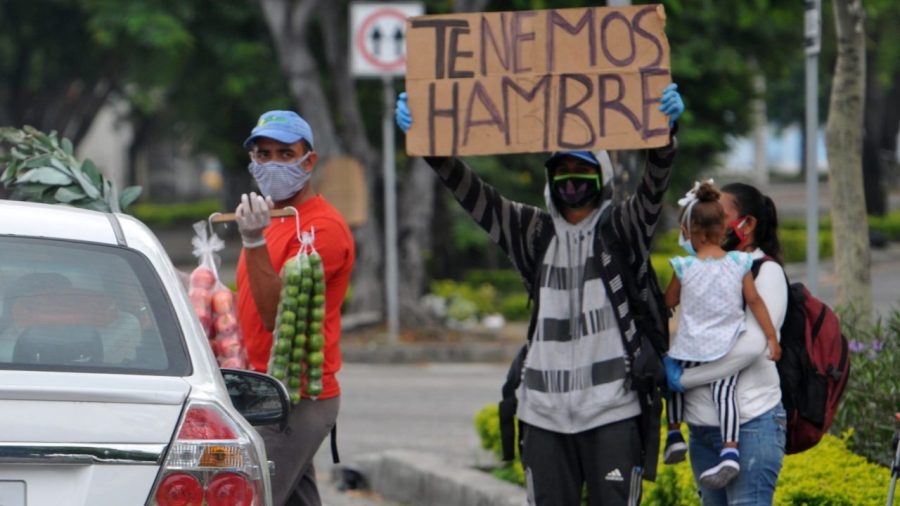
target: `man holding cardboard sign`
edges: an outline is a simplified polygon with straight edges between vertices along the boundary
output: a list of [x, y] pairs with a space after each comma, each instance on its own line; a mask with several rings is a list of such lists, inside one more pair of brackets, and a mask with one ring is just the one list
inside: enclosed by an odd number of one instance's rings
[[[662, 375], [661, 365], [639, 318], [648, 302], [632, 299], [630, 287], [649, 287], [649, 251], [676, 148], [675, 121], [685, 109], [675, 84], [670, 84], [663, 11], [653, 5], [618, 9], [596, 8], [411, 18], [408, 33], [409, 93], [399, 95], [396, 122], [407, 134], [409, 154], [422, 154], [472, 217], [508, 255], [535, 300], [527, 345], [512, 368], [505, 388], [500, 417], [510, 405], [521, 423], [520, 442], [530, 504], [559, 506], [578, 505], [586, 484], [590, 505], [627, 505], [639, 503], [642, 477], [653, 479], [658, 456], [660, 407], [656, 382]], [[457, 155], [554, 150], [546, 162], [545, 210], [506, 199], [479, 178]], [[615, 205], [602, 173], [612, 173], [607, 153], [587, 151], [598, 147], [619, 148], [649, 147], [645, 174], [634, 196]]]

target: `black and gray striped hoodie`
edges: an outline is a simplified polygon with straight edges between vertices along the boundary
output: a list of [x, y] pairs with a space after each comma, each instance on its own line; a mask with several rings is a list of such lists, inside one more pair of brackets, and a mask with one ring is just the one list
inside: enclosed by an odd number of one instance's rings
[[[628, 262], [637, 274], [639, 286], [645, 286], [640, 278], [647, 275], [650, 242], [660, 215], [662, 200], [667, 187], [676, 144], [674, 137], [668, 146], [649, 151], [643, 178], [633, 196], [618, 204], [606, 200], [590, 215], [577, 224], [568, 223], [555, 207], [549, 193], [549, 185], [545, 185], [546, 210], [505, 199], [491, 186], [484, 182], [459, 158], [425, 158], [461, 205], [504, 251], [520, 273], [529, 292], [537, 294], [537, 315], [518, 393], [518, 418], [531, 425], [561, 433], [576, 433], [639, 415], [640, 409], [636, 395], [626, 384], [628, 366], [622, 338], [633, 339], [635, 331], [619, 273], [611, 271], [609, 256], [593, 250], [599, 219], [605, 211], [611, 212], [614, 230], [629, 247]], [[532, 286], [537, 281], [539, 285], [535, 291]]]

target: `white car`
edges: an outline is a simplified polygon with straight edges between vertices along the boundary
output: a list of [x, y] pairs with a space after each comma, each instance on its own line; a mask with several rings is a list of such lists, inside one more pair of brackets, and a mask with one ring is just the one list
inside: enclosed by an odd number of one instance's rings
[[141, 222], [122, 214], [101, 213], [63, 206], [0, 201], [0, 506], [122, 505], [185, 506], [266, 506], [271, 504], [269, 468], [262, 439], [250, 424], [283, 423], [289, 406], [286, 389], [272, 377], [252, 372], [219, 369], [202, 328], [172, 264], [156, 237]]

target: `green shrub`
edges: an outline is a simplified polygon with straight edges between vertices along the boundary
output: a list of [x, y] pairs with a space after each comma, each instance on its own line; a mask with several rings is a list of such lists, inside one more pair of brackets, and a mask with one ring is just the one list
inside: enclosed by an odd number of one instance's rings
[[448, 301], [448, 306], [452, 306], [455, 301], [465, 301], [473, 306], [473, 311], [478, 314], [487, 314], [496, 312], [497, 304], [497, 293], [495, 288], [491, 285], [486, 283], [476, 286], [465, 283], [447, 279], [442, 280], [436, 280], [431, 283], [430, 287], [433, 294], [443, 297]]
[[[806, 258], [806, 231], [798, 229], [784, 229], [779, 231], [779, 237], [782, 247], [785, 263], [794, 263], [805, 262]], [[818, 235], [819, 245], [819, 255], [820, 259], [830, 258], [833, 254], [833, 242], [831, 230], [820, 230]]]
[[[502, 456], [502, 443], [500, 437], [499, 418], [499, 408], [495, 402], [486, 406], [475, 415], [475, 426], [483, 449], [491, 451], [495, 455], [497, 462], [501, 462]], [[521, 485], [525, 484], [524, 472], [522, 468], [518, 448], [516, 446], [516, 459], [512, 462], [503, 462], [492, 470], [492, 474], [503, 480]]]
[[501, 298], [499, 305], [499, 311], [507, 321], [526, 321], [530, 319], [531, 311], [531, 306], [529, 306], [529, 296], [523, 290], [519, 293], [511, 294]]
[[896, 210], [884, 216], [869, 216], [869, 223], [870, 229], [877, 230], [884, 234], [890, 241], [900, 241], [900, 210]]
[[464, 282], [473, 286], [479, 286], [484, 284], [488, 284], [492, 286], [501, 294], [506, 295], [520, 292], [524, 292], [524, 285], [522, 279], [517, 270], [509, 269], [472, 269], [466, 272]]
[[[817, 446], [803, 453], [786, 457], [777, 485], [774, 504], [781, 506], [880, 505], [885, 503], [890, 476], [887, 468], [869, 462], [863, 457], [852, 453], [848, 448], [848, 439], [853, 435], [849, 433], [841, 437], [826, 435]], [[699, 505], [691, 469], [688, 461], [674, 465], [662, 465], [661, 454], [656, 482], [644, 482], [643, 505], [672, 506]], [[475, 425], [483, 448], [492, 451], [500, 460], [501, 452], [499, 431], [498, 410], [496, 404], [489, 404], [475, 416]], [[513, 483], [524, 484], [524, 474], [518, 459], [513, 463], [503, 463], [494, 474]], [[662, 423], [661, 438], [665, 437], [666, 425]]]
[[833, 423], [833, 431], [852, 431], [847, 444], [856, 452], [874, 461], [887, 465], [891, 460], [890, 444], [894, 428], [893, 415], [900, 407], [900, 312], [895, 312], [886, 320], [881, 321], [868, 330], [862, 330], [844, 326], [844, 334], [850, 341], [851, 357], [851, 370], [847, 385]]
[[217, 199], [205, 199], [193, 202], [164, 204], [150, 203], [139, 203], [132, 206], [129, 210], [136, 218], [149, 225], [169, 225], [175, 223], [191, 223], [202, 220], [206, 220], [213, 213], [221, 211], [221, 202]]
[[655, 271], [660, 288], [664, 292], [671, 281], [674, 271], [669, 261], [670, 257], [669, 255], [657, 254], [651, 254], [651, 263]]
[[[900, 210], [895, 210], [884, 216], [868, 216], [869, 229], [881, 231], [890, 241], [900, 241]], [[806, 222], [803, 220], [792, 219], [788, 220], [782, 220], [779, 226], [780, 231], [787, 230], [806, 230]], [[823, 216], [819, 222], [819, 226], [820, 230], [831, 230], [831, 221], [829, 216]]]
[[[462, 282], [446, 279], [433, 281], [430, 286], [430, 293], [446, 300], [448, 316], [457, 321], [464, 321], [489, 314], [500, 313], [509, 321], [521, 321], [529, 319], [531, 310], [528, 304], [528, 295], [515, 271], [479, 271], [467, 277], [468, 281]], [[490, 273], [497, 273], [496, 277]]]

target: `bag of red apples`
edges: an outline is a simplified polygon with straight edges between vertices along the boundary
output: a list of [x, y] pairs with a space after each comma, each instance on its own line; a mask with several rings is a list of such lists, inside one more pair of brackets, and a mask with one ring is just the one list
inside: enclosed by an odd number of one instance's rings
[[195, 234], [192, 240], [193, 255], [198, 258], [199, 264], [191, 273], [188, 294], [195, 311], [208, 338], [210, 346], [221, 368], [233, 368], [244, 369], [248, 368], [247, 354], [238, 322], [235, 294], [219, 280], [217, 269], [219, 259], [217, 252], [224, 248], [224, 241], [207, 229], [207, 223], [203, 221], [194, 224]]

